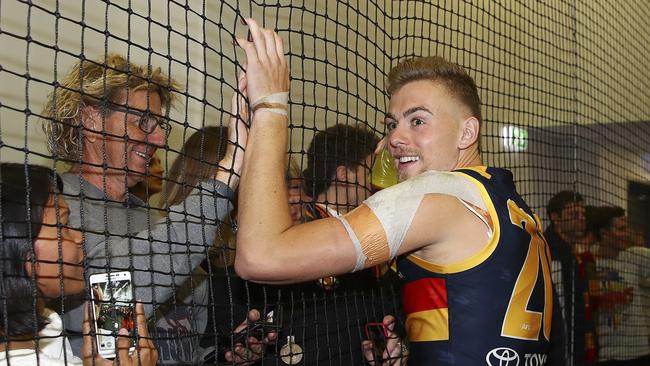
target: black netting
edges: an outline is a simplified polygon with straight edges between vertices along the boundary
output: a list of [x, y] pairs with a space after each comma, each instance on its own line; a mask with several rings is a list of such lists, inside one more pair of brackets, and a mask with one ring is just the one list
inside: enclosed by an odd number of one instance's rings
[[[401, 309], [401, 278], [385, 266], [362, 272], [295, 285], [267, 286], [241, 280], [235, 272], [237, 217], [237, 184], [244, 151], [237, 147], [244, 135], [238, 119], [249, 125], [246, 101], [230, 103], [237, 94], [238, 74], [245, 69], [243, 52], [233, 45], [233, 37], [247, 36], [241, 17], [252, 17], [283, 37], [291, 78], [288, 162], [289, 201], [303, 214], [297, 221], [322, 217], [329, 210], [347, 212], [365, 192], [362, 177], [355, 178], [356, 189], [339, 191], [319, 202], [326, 208], [319, 211], [309, 198], [319, 197], [318, 182], [327, 187], [335, 181], [327, 167], [322, 156], [352, 155], [361, 176], [373, 166], [366, 153], [386, 131], [382, 122], [388, 107], [385, 79], [392, 66], [407, 57], [438, 55], [465, 68], [477, 83], [482, 103], [481, 151], [484, 164], [512, 170], [518, 190], [548, 229], [555, 286], [565, 323], [567, 364], [639, 358], [650, 354], [650, 256], [647, 252], [650, 210], [650, 123], [650, 79], [645, 60], [650, 34], [646, 22], [650, 7], [645, 1], [608, 2], [604, 1], [265, 1], [86, 1], [80, 2], [4, 0], [0, 4], [0, 160], [3, 164], [1, 211], [3, 267], [0, 289], [3, 357], [12, 363], [14, 341], [36, 339], [36, 349], [43, 354], [64, 347], [68, 363], [81, 354], [83, 303], [91, 297], [89, 274], [122, 271], [132, 272], [132, 296], [144, 305], [150, 335], [164, 363], [222, 363], [231, 343], [275, 330], [278, 337], [257, 357], [262, 364], [363, 364], [360, 343], [366, 337], [364, 325], [394, 313], [401, 336], [406, 318]], [[319, 132], [339, 141], [333, 126], [346, 126], [367, 133], [350, 148], [320, 148], [321, 140], [313, 140], [318, 153], [310, 152], [310, 143]], [[119, 326], [106, 322], [109, 334], [128, 324], [133, 309], [114, 298], [103, 305], [119, 315]], [[250, 309], [273, 314], [273, 323], [236, 331]], [[51, 231], [44, 240], [25, 222], [41, 220]], [[82, 262], [66, 256], [75, 240], [83, 240]], [[34, 202], [38, 189], [53, 192], [54, 200]], [[39, 281], [32, 267], [49, 272], [51, 283]], [[41, 333], [43, 316], [48, 316], [55, 333]], [[567, 190], [554, 213], [549, 200]], [[87, 282], [73, 281], [82, 266]], [[34, 164], [52, 168], [44, 172], [32, 170]], [[53, 170], [62, 176], [62, 187], [58, 187]], [[34, 206], [47, 208], [34, 218]], [[55, 328], [64, 328], [68, 345]], [[55, 323], [53, 313], [62, 315], [62, 324]], [[579, 236], [568, 233], [582, 224]], [[57, 208], [49, 219], [47, 207]]]

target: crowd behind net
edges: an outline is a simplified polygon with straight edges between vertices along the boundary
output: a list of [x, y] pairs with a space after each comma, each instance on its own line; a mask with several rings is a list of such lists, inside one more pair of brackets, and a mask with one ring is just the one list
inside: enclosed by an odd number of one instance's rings
[[[359, 346], [367, 322], [380, 321], [384, 314], [396, 314], [401, 326], [399, 278], [390, 271], [361, 278], [337, 278], [340, 287], [331, 291], [326, 281], [279, 287], [257, 285], [240, 280], [234, 271], [236, 212], [227, 212], [227, 202], [236, 206], [237, 199], [202, 174], [217, 167], [217, 155], [226, 145], [228, 120], [232, 115], [231, 101], [244, 60], [244, 52], [232, 44], [233, 36], [245, 37], [247, 29], [238, 18], [253, 17], [282, 36], [290, 66], [290, 155], [300, 172], [307, 168], [307, 151], [314, 134], [336, 125], [365, 127], [381, 138], [388, 101], [383, 83], [390, 68], [405, 57], [439, 55], [466, 68], [478, 84], [483, 107], [482, 156], [485, 164], [512, 169], [520, 193], [547, 226], [546, 204], [555, 193], [566, 190], [580, 193], [588, 207], [619, 206], [626, 210], [634, 245], [647, 246], [650, 233], [650, 74], [647, 69], [650, 5], [642, 0], [624, 3], [601, 1], [404, 1], [382, 0], [318, 1], [201, 1], [197, 0], [141, 1], [33, 1], [5, 0], [0, 3], [0, 161], [49, 166], [61, 175], [71, 169], [104, 168], [108, 174], [91, 187], [74, 178], [63, 183], [78, 187], [60, 194], [71, 206], [70, 226], [82, 225], [85, 256], [102, 254], [140, 273], [134, 285], [144, 288], [150, 332], [164, 360], [195, 363], [234, 340], [233, 329], [244, 320], [247, 310], [273, 311], [280, 330], [279, 340], [263, 354], [263, 364], [362, 364]], [[128, 139], [104, 123], [115, 113], [135, 114], [107, 98], [95, 100], [101, 111], [92, 126], [54, 118], [44, 110], [50, 94], [63, 90], [77, 95], [80, 91], [63, 82], [75, 64], [84, 61], [80, 72], [95, 70], [108, 74], [121, 73], [103, 60], [114, 54], [144, 68], [140, 74], [127, 70], [131, 78], [169, 91], [170, 82], [150, 76], [158, 68], [176, 81], [175, 107], [161, 112], [172, 128], [156, 153], [163, 170], [147, 169], [145, 174], [153, 183], [139, 194], [156, 193], [156, 176], [182, 192], [167, 189], [146, 199], [144, 207], [94, 190], [113, 185], [137, 193], [126, 178], [115, 183], [114, 172], [126, 169], [123, 158], [134, 159]], [[609, 317], [610, 325], [632, 307], [637, 315], [632, 333], [614, 347], [622, 354], [638, 351], [649, 343], [650, 290], [641, 286], [630, 288], [615, 278], [601, 278], [588, 289], [605, 300], [591, 309], [593, 317]], [[79, 299], [89, 299], [89, 285], [81, 295], [63, 294], [64, 280], [60, 280], [60, 298], [50, 299], [47, 307], [64, 316], [73, 349], [79, 345]], [[72, 134], [97, 130], [93, 137], [77, 140], [72, 156], [48, 148], [42, 125], [64, 124]], [[564, 313], [575, 314], [573, 295], [561, 287], [562, 269], [556, 262], [553, 273]], [[101, 272], [108, 264], [85, 259], [86, 274]], [[647, 276], [650, 271], [650, 257], [617, 269], [637, 267]], [[10, 302], [37, 303], [33, 298], [19, 299], [1, 298], [5, 315]], [[103, 155], [92, 156], [83, 145], [107, 146]], [[138, 248], [153, 247], [157, 254], [143, 257]], [[171, 202], [173, 195], [186, 194], [196, 188], [188, 199]], [[181, 149], [194, 134], [195, 151]], [[574, 354], [576, 345], [571, 340], [565, 352]], [[108, 90], [110, 83], [100, 81], [96, 88]], [[174, 174], [174, 162], [179, 159], [182, 168]], [[2, 212], [3, 225], [12, 219]]]

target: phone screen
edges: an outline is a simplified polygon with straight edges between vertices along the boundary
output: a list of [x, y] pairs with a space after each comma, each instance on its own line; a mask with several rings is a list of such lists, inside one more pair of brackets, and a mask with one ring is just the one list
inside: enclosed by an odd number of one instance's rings
[[91, 283], [97, 336], [97, 342], [100, 354], [106, 357], [114, 356], [117, 343], [117, 338], [116, 336], [121, 328], [126, 328], [133, 340], [133, 334], [135, 318], [135, 311], [132, 299], [132, 291], [130, 278], [122, 278], [118, 276], [111, 276], [110, 281], [106, 275], [106, 281]]

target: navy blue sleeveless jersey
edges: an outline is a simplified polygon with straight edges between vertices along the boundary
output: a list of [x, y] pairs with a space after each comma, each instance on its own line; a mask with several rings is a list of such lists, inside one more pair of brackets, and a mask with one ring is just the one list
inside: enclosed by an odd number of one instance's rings
[[397, 263], [398, 272], [405, 278], [406, 283], [403, 289], [403, 301], [411, 352], [408, 365], [450, 365], [529, 366], [544, 365], [548, 359], [553, 300], [550, 272], [550, 253], [541, 232], [540, 220], [529, 208], [516, 191], [510, 171], [497, 168], [476, 167], [457, 170], [453, 174], [461, 174], [477, 185], [487, 206], [493, 229], [492, 239], [479, 253], [462, 262], [444, 265], [428, 262], [412, 254], [400, 258]]

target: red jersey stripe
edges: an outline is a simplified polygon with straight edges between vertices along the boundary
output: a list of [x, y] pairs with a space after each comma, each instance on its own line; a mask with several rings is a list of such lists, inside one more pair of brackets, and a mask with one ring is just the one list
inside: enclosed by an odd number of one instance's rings
[[403, 288], [403, 298], [404, 310], [406, 314], [429, 310], [448, 308], [447, 295], [445, 279], [441, 278], [425, 278], [405, 284]]

